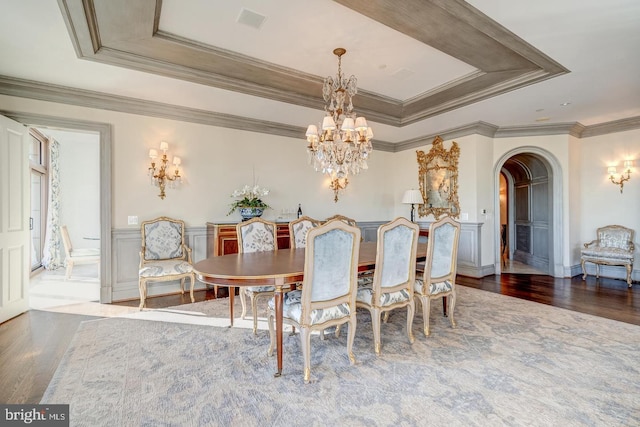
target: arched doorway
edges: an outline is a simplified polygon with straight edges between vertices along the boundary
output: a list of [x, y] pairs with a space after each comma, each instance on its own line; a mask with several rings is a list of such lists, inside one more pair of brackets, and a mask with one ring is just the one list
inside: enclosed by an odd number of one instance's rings
[[[501, 212], [500, 220], [496, 222], [495, 236], [496, 246], [496, 272], [501, 273], [504, 265], [503, 238], [506, 238], [506, 257], [517, 261], [553, 276], [562, 277], [563, 273], [561, 257], [562, 239], [562, 190], [560, 165], [551, 153], [536, 147], [521, 147], [507, 153], [496, 163], [495, 174], [495, 212]], [[506, 200], [506, 206], [502, 205], [500, 200]]]

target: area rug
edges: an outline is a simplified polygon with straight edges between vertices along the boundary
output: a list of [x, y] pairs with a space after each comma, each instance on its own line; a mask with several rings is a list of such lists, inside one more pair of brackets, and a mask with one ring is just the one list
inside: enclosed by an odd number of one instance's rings
[[[359, 312], [354, 351], [358, 363], [350, 365], [346, 352], [346, 329], [340, 336], [312, 337], [312, 382], [304, 385], [299, 335], [285, 335], [284, 376], [275, 379], [276, 358], [267, 356], [268, 332], [261, 329], [255, 337], [250, 329], [120, 318], [84, 322], [80, 327], [42, 399], [42, 403], [70, 404], [71, 426], [303, 426], [316, 425], [371, 426], [455, 425], [600, 426], [640, 425], [640, 327], [474, 289], [459, 287], [455, 316], [458, 328], [452, 329], [439, 304], [432, 305], [430, 337], [422, 334], [422, 316], [418, 313], [413, 325], [416, 341], [410, 345], [405, 332], [406, 311], [396, 311], [382, 328], [382, 354], [377, 357], [373, 350], [371, 322], [367, 311]], [[198, 317], [227, 316], [227, 300], [216, 300], [177, 307]]]

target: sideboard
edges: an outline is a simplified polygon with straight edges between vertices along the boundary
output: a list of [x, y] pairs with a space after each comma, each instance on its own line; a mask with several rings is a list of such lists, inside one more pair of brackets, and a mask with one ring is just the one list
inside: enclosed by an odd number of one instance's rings
[[[238, 252], [237, 236], [236, 229], [236, 223], [231, 223], [219, 224], [206, 222], [207, 232], [207, 257], [236, 253]], [[278, 249], [284, 249], [289, 248], [290, 243], [288, 222], [283, 223], [276, 223], [277, 233]]]

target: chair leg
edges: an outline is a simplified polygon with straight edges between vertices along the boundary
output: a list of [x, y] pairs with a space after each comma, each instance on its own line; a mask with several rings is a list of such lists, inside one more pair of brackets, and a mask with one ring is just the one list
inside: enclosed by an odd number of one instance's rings
[[191, 282], [190, 287], [190, 298], [192, 303], [194, 303], [195, 302], [194, 293], [195, 278], [195, 274], [192, 274], [190, 277]]
[[387, 323], [389, 318], [390, 313], [391, 312], [387, 311], [383, 313], [385, 314], [384, 315], [383, 322], [386, 323]]
[[424, 331], [425, 336], [429, 337], [430, 331], [429, 321], [430, 309], [430, 298], [424, 296], [420, 298], [422, 303], [423, 309]]
[[454, 328], [457, 326], [455, 321], [454, 318], [454, 309], [456, 301], [456, 294], [457, 293], [453, 292], [449, 295], [450, 304], [449, 302], [449, 315], [452, 327]]
[[180, 279], [180, 284], [181, 294], [184, 295], [184, 288], [185, 278], [183, 277], [184, 278]]
[[307, 328], [301, 328], [300, 331], [301, 348], [303, 356], [304, 364], [304, 382], [309, 384], [310, 380], [310, 330]]
[[413, 300], [412, 300], [410, 304], [407, 307], [407, 332], [409, 340], [410, 343], [414, 343], [415, 339], [414, 334], [413, 336], [412, 326], [415, 310], [415, 304]]
[[273, 351], [276, 346], [275, 328], [274, 325], [274, 313], [270, 310], [269, 310], [267, 319], [269, 330], [270, 340], [270, 344], [268, 350], [268, 356], [272, 356], [273, 355]]
[[627, 264], [626, 266], [627, 276], [627, 283], [629, 288], [633, 287], [632, 286], [632, 277], [631, 279], [632, 266], [631, 264]]
[[254, 335], [257, 335], [257, 305], [256, 301], [257, 297], [258, 294], [254, 293], [251, 298], [251, 305], [253, 320], [253, 331]]
[[581, 265], [583, 273], [583, 280], [586, 280], [587, 274], [585, 266], [585, 261], [583, 258], [581, 261]]
[[146, 292], [146, 280], [145, 280], [141, 278], [139, 280], [139, 284], [140, 302], [139, 309], [142, 310], [145, 304], [147, 290]]
[[[370, 311], [372, 321], [374, 340], [374, 350], [376, 355], [379, 356], [381, 351], [381, 331], [380, 333], [381, 325], [381, 314], [379, 309], [373, 308]], [[351, 327], [349, 330], [349, 338], [351, 334]]]
[[67, 263], [66, 270], [65, 279], [70, 279], [73, 267], [73, 261], [69, 259], [67, 259]]
[[347, 349], [348, 355], [351, 365], [353, 365], [357, 362], [353, 353], [353, 345], [355, 337], [356, 329], [356, 314], [354, 311], [351, 315], [349, 322], [349, 328], [347, 340]]
[[[242, 308], [241, 318], [245, 320], [247, 308], [246, 305], [244, 289], [245, 288], [241, 287], [239, 289], [239, 294], [241, 302]], [[235, 292], [235, 288], [231, 289], [230, 287], [230, 292]]]

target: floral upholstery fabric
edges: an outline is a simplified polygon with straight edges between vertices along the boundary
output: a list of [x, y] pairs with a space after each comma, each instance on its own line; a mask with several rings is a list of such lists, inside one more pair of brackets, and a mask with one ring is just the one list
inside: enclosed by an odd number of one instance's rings
[[274, 240], [274, 231], [272, 225], [258, 222], [247, 225], [241, 228], [242, 246], [242, 252], [247, 253], [265, 251], [271, 251], [276, 249], [276, 244]]
[[[396, 292], [386, 293], [381, 293], [381, 307], [387, 306], [401, 302], [409, 300], [409, 294], [405, 288], [401, 290]], [[356, 298], [358, 302], [365, 303], [372, 306], [373, 291], [373, 287], [358, 287], [357, 296]]]
[[183, 231], [181, 224], [170, 221], [158, 221], [144, 225], [145, 242], [143, 242], [145, 249], [144, 256], [146, 260], [164, 260], [183, 257], [182, 236]]
[[[349, 304], [344, 303], [336, 306], [324, 309], [315, 309], [310, 312], [310, 325], [321, 324], [330, 320], [338, 319], [350, 316]], [[301, 325], [302, 306], [301, 301], [302, 292], [300, 289], [284, 293], [283, 313], [283, 317], [290, 319]], [[275, 311], [275, 299], [271, 298], [268, 303], [270, 309]]]
[[179, 260], [164, 260], [149, 262], [145, 263], [143, 267], [139, 271], [139, 277], [161, 277], [179, 274], [183, 274], [192, 272], [193, 268], [191, 264], [185, 261], [177, 259]]
[[447, 280], [442, 282], [432, 283], [430, 284], [428, 292], [423, 292], [424, 284], [423, 279], [416, 279], [414, 286], [414, 291], [421, 294], [432, 295], [436, 295], [445, 292], [449, 292], [452, 290], [452, 286], [451, 282]]
[[314, 227], [314, 224], [310, 221], [304, 220], [293, 225], [294, 240], [295, 248], [306, 248], [306, 236], [308, 231]]
[[607, 250], [614, 249], [618, 249], [622, 252], [629, 252], [631, 245], [633, 236], [632, 230], [623, 228], [615, 228], [603, 227], [598, 230], [598, 241], [597, 246]]

